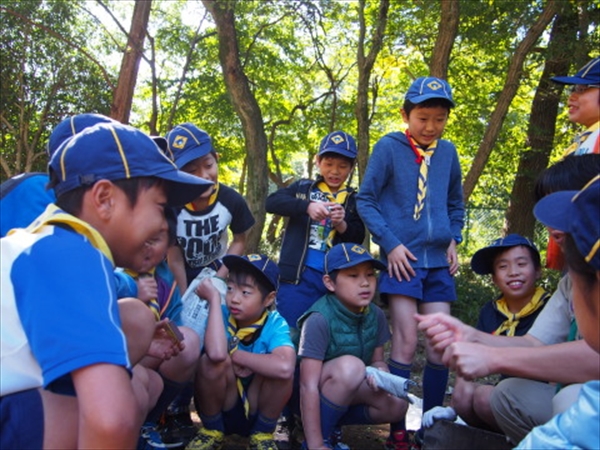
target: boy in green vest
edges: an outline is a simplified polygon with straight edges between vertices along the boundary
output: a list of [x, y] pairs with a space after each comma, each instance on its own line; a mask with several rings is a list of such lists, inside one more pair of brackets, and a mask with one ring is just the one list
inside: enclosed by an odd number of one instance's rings
[[368, 365], [385, 372], [390, 372], [384, 360], [384, 344], [391, 338], [386, 318], [382, 310], [372, 303], [377, 287], [376, 269], [385, 270], [385, 265], [372, 257], [360, 244], [344, 243], [332, 247], [325, 257], [325, 273], [323, 281], [329, 293], [319, 299], [298, 321], [300, 336], [298, 355], [301, 359], [299, 381], [300, 407], [305, 438], [302, 448], [344, 448], [329, 438], [336, 426], [355, 424], [380, 424], [403, 420], [407, 411], [407, 402], [380, 389], [374, 376], [366, 374]]

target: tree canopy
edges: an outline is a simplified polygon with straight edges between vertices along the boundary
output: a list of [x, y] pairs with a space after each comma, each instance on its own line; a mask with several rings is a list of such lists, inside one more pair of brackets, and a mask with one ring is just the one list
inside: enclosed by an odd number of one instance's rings
[[[251, 240], [251, 250], [274, 243], [280, 221], [265, 216], [263, 204], [267, 193], [300, 177], [315, 175], [312, 162], [322, 136], [340, 128], [359, 138], [359, 166], [351, 181], [357, 186], [372, 146], [386, 132], [405, 129], [399, 113], [405, 91], [415, 77], [432, 74], [448, 78], [457, 101], [444, 135], [458, 147], [469, 203], [475, 206], [505, 210], [529, 188], [514, 184], [523, 173], [530, 184], [539, 170], [559, 158], [576, 128], [565, 117], [565, 99], [560, 88], [548, 82], [549, 77], [573, 72], [600, 52], [599, 5], [592, 0], [532, 0], [440, 1], [416, 0], [409, 2], [308, 0], [290, 1], [260, 0], [155, 0], [121, 1], [111, 0], [1, 1], [0, 16], [3, 31], [0, 40], [0, 135], [2, 180], [24, 171], [46, 170], [45, 144], [51, 128], [67, 115], [85, 112], [109, 113], [123, 107], [131, 124], [153, 134], [164, 134], [177, 123], [191, 121], [209, 133], [220, 156], [220, 179], [245, 194], [260, 225]], [[506, 222], [506, 228], [532, 234], [533, 220], [520, 222], [514, 217], [531, 214], [528, 202]], [[135, 4], [152, 7], [142, 34], [133, 26]], [[132, 80], [131, 109], [117, 96], [119, 83]], [[126, 68], [125, 59], [136, 48], [131, 39], [140, 43], [139, 71]], [[539, 103], [550, 94], [555, 105]]]

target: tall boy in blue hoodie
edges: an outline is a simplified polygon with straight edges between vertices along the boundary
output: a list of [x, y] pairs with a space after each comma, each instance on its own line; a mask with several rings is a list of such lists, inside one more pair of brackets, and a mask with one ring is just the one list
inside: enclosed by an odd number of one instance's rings
[[[357, 197], [357, 209], [387, 264], [387, 273], [381, 273], [379, 289], [383, 297], [389, 304], [393, 337], [389, 363], [390, 372], [409, 379], [417, 343], [417, 324], [413, 315], [418, 312], [450, 312], [450, 303], [456, 300], [453, 276], [458, 268], [456, 245], [461, 242], [464, 212], [460, 165], [455, 147], [450, 141], [440, 139], [448, 119], [450, 110], [454, 105], [450, 85], [444, 80], [433, 77], [421, 77], [414, 81], [407, 92], [401, 113], [407, 128], [405, 132], [395, 132], [385, 135], [375, 145]], [[423, 377], [424, 399], [423, 411], [442, 405], [448, 377], [448, 372], [437, 355], [427, 346], [427, 362]], [[386, 448], [395, 448], [395, 442], [401, 442], [405, 429], [405, 423], [395, 423]]]

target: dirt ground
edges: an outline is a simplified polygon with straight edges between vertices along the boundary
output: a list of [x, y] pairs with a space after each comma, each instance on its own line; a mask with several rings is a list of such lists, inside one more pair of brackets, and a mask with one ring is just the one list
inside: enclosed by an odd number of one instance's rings
[[[389, 425], [357, 425], [343, 427], [343, 442], [347, 443], [353, 450], [361, 450], [382, 449], [385, 441], [389, 433]], [[412, 379], [418, 383], [418, 386], [411, 388], [411, 392], [414, 403], [410, 405], [407, 417], [407, 430], [416, 430], [420, 428], [422, 411], [421, 407], [422, 391], [421, 383], [422, 379], [422, 372], [425, 365], [424, 346], [421, 336], [419, 340], [419, 345], [413, 366], [414, 367]], [[246, 438], [235, 436], [228, 436], [224, 448], [228, 450], [245, 450], [248, 443]], [[286, 436], [276, 432], [276, 438], [280, 450], [294, 449], [295, 450], [300, 448], [298, 440], [289, 443]], [[445, 405], [449, 404], [450, 396], [446, 395]], [[193, 417], [200, 427], [199, 419], [194, 413]], [[449, 382], [449, 386], [453, 385], [452, 373]]]

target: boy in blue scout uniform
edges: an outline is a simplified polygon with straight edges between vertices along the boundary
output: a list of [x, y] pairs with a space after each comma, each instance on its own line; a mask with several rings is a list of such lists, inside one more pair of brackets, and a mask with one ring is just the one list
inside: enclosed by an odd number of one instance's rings
[[353, 170], [357, 155], [356, 143], [353, 137], [342, 131], [335, 131], [324, 137], [321, 141], [318, 153], [315, 158], [315, 164], [320, 173], [316, 180], [301, 179], [269, 195], [266, 201], [266, 211], [289, 218], [285, 230], [278, 263], [281, 273], [281, 285], [278, 292], [277, 309], [286, 320], [294, 333], [297, 320], [318, 298], [327, 293], [322, 281], [324, 254], [334, 245], [341, 242], [362, 243], [366, 231], [356, 209], [356, 191], [347, 184], [347, 180]]
[[[476, 329], [488, 333], [505, 336], [522, 336], [526, 334], [551, 296], [541, 287], [537, 287], [536, 282], [539, 278], [541, 270], [541, 259], [538, 250], [529, 239], [517, 234], [511, 234], [505, 237], [495, 240], [492, 244], [477, 251], [471, 259], [471, 267], [474, 272], [481, 275], [491, 274], [493, 282], [502, 294], [496, 299], [485, 303], [480, 311]], [[450, 408], [435, 407], [425, 413], [423, 420], [425, 428], [431, 426], [435, 420], [442, 418], [454, 420], [457, 414], [470, 425], [501, 432], [493, 414], [490, 404], [490, 398], [494, 388], [494, 384], [476, 384], [457, 375]]]
[[[357, 198], [358, 211], [376, 243], [380, 246], [387, 268], [380, 276], [379, 287], [383, 300], [389, 304], [392, 330], [392, 347], [388, 363], [393, 374], [409, 379], [417, 344], [417, 324], [414, 318], [414, 313], [450, 312], [450, 303], [456, 300], [453, 276], [458, 268], [456, 245], [460, 243], [464, 217], [464, 212], [460, 165], [455, 147], [451, 142], [441, 139], [451, 109], [454, 105], [450, 85], [444, 80], [433, 77], [421, 77], [414, 81], [407, 92], [401, 114], [408, 127], [405, 132], [394, 132], [386, 135], [375, 144]], [[448, 372], [438, 355], [426, 346], [427, 363], [423, 375], [424, 411], [442, 405], [447, 384]], [[393, 449], [394, 434], [405, 434], [405, 423], [392, 424], [392, 431], [387, 447]]]
[[[325, 273], [323, 281], [329, 292], [308, 309], [298, 321], [300, 336], [298, 355], [300, 359], [299, 400], [305, 440], [302, 448], [339, 448], [336, 442], [331, 442], [330, 437], [336, 426], [358, 424], [376, 424], [394, 422], [405, 418], [408, 405], [406, 401], [378, 389], [373, 379], [366, 376], [365, 370], [369, 365], [388, 373], [388, 368], [384, 360], [384, 344], [391, 338], [385, 315], [381, 309], [372, 303], [377, 287], [376, 269], [384, 270], [385, 266], [358, 244], [342, 243], [333, 247], [325, 256]], [[403, 443], [408, 446], [408, 436], [404, 435]]]
[[[140, 256], [146, 242], [164, 226], [164, 209], [167, 204], [182, 204], [210, 187], [211, 183], [178, 171], [148, 136], [133, 128], [115, 123], [102, 123], [86, 129], [62, 144], [49, 162], [50, 184], [58, 199], [26, 229], [19, 229], [1, 240], [1, 334], [2, 350], [1, 393], [2, 431], [1, 448], [133, 448], [138, 437], [141, 421], [158, 394], [141, 381], [141, 368], [133, 365], [146, 354], [155, 329], [153, 315], [143, 303], [133, 299], [124, 306], [117, 302], [113, 272], [115, 265], [138, 269], [144, 260]], [[131, 343], [126, 328], [132, 325], [143, 332]]]
[[292, 392], [293, 379], [296, 355], [287, 324], [277, 311], [269, 311], [275, 301], [279, 282], [279, 271], [276, 264], [265, 255], [251, 254], [246, 256], [226, 255], [222, 260], [228, 269], [226, 305], [221, 305], [220, 295], [209, 279], [202, 280], [196, 291], [199, 297], [207, 299], [209, 306], [204, 348], [198, 367], [196, 378], [196, 404], [203, 426], [195, 438], [186, 448], [196, 450], [221, 449], [225, 434], [237, 434], [250, 437], [249, 450], [277, 448], [273, 436], [279, 417]]
[[[45, 210], [47, 206], [56, 200], [53, 190], [46, 188], [49, 181], [48, 173], [36, 172], [31, 172], [17, 175], [7, 180], [0, 185], [0, 237], [4, 237], [10, 229], [26, 227]], [[63, 142], [84, 129], [99, 123], [108, 123], [114, 121], [104, 115], [87, 113], [68, 117], [59, 123], [53, 130], [49, 138], [47, 152], [49, 159]]]
[[[573, 286], [573, 301], [578, 326], [587, 344], [596, 352], [600, 352], [600, 191], [600, 176], [599, 175], [580, 191], [565, 191], [553, 193], [539, 201], [534, 208], [534, 213], [538, 220], [548, 227], [567, 233], [564, 245], [566, 261]], [[533, 429], [516, 448], [523, 449], [532, 449], [597, 448], [600, 441], [600, 381], [594, 380], [584, 384], [577, 400], [568, 410], [552, 418], [549, 422]]]
[[[218, 182], [218, 156], [207, 133], [191, 123], [183, 123], [174, 127], [166, 136], [167, 152], [180, 170], [214, 182], [214, 188], [204, 193], [176, 210], [177, 220], [177, 244], [168, 250], [168, 263], [178, 285], [181, 294], [184, 295], [189, 285], [206, 266], [217, 271], [216, 275], [224, 279], [228, 270], [220, 261], [225, 254], [242, 255], [245, 251], [247, 233], [254, 224], [255, 220], [244, 198], [235, 190]], [[190, 416], [189, 406], [193, 393], [193, 388], [188, 386], [169, 408], [163, 431], [163, 439], [168, 442], [188, 439], [196, 430]], [[229, 244], [229, 230], [232, 235], [232, 240]]]

